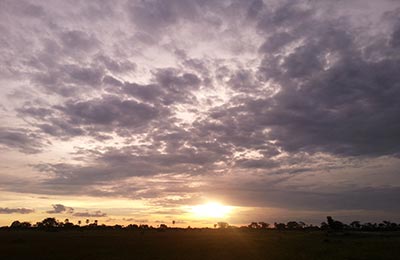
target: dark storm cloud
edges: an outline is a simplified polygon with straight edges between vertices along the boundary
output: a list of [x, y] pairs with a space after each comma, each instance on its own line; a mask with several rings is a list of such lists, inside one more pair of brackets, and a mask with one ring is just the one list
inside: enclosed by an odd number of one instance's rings
[[0, 129], [0, 144], [8, 147], [18, 149], [20, 152], [29, 154], [36, 153], [40, 152], [44, 146], [44, 144], [41, 136], [35, 133], [25, 129], [1, 128]]
[[26, 214], [33, 213], [34, 211], [33, 209], [21, 208], [4, 208], [0, 207], [0, 214]]
[[71, 213], [75, 210], [73, 208], [64, 206], [65, 205], [59, 204], [54, 204], [53, 206], [52, 204], [53, 210], [46, 211], [46, 213], [52, 214], [65, 213]]

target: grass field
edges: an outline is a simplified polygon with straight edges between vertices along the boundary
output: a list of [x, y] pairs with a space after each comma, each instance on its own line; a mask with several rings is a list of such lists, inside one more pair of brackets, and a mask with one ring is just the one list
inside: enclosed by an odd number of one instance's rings
[[64, 231], [56, 232], [34, 231], [0, 231], [0, 259], [66, 259], [70, 260], [77, 259], [191, 259], [293, 259], [298, 260], [349, 259], [400, 259], [400, 232], [380, 233], [367, 233], [329, 234], [322, 232], [288, 231], [283, 232], [271, 231], [256, 232], [236, 230], [169, 230], [165, 232], [149, 231], [144, 232], [120, 230], [121, 231]]

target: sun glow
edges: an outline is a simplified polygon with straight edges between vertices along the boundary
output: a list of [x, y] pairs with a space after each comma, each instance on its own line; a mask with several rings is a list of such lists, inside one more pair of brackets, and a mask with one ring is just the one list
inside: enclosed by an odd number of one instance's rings
[[191, 210], [194, 216], [198, 217], [199, 218], [221, 218], [225, 217], [232, 211], [232, 207], [230, 206], [225, 206], [217, 202], [210, 202], [205, 204], [193, 206]]

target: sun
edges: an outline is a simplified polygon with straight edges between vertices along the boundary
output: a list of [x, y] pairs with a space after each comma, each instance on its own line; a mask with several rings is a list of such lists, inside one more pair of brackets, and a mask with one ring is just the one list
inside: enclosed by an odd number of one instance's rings
[[232, 211], [232, 207], [223, 205], [217, 202], [207, 202], [209, 203], [193, 206], [191, 210], [194, 216], [195, 216], [199, 218], [223, 218], [225, 217]]

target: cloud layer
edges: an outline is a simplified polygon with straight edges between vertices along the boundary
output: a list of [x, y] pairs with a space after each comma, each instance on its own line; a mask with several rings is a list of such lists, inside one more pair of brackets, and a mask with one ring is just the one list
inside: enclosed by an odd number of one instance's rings
[[[30, 184], [30, 191], [10, 185], [4, 188], [10, 191], [71, 196], [83, 195], [112, 197], [119, 196], [156, 203], [160, 197], [177, 196], [181, 204], [198, 201], [208, 193], [239, 206], [254, 205], [317, 210], [400, 210], [393, 202], [400, 184], [396, 171], [400, 149], [399, 97], [400, 93], [400, 28], [399, 5], [393, 1], [369, 2], [361, 7], [357, 0], [345, 2], [311, 1], [174, 1], [152, 0], [78, 3], [54, 1], [45, 6], [34, 1], [1, 1], [0, 71], [2, 90], [0, 149], [20, 162], [25, 155], [30, 158], [31, 173], [42, 177]], [[48, 213], [60, 213], [74, 210], [56, 203]], [[101, 217], [102, 212], [78, 212], [74, 215]], [[322, 183], [330, 182], [329, 190], [313, 182], [315, 177]], [[357, 180], [369, 175], [362, 183]]]
[[0, 208], [0, 214], [26, 214], [33, 213], [34, 211], [33, 209], [21, 208]]

